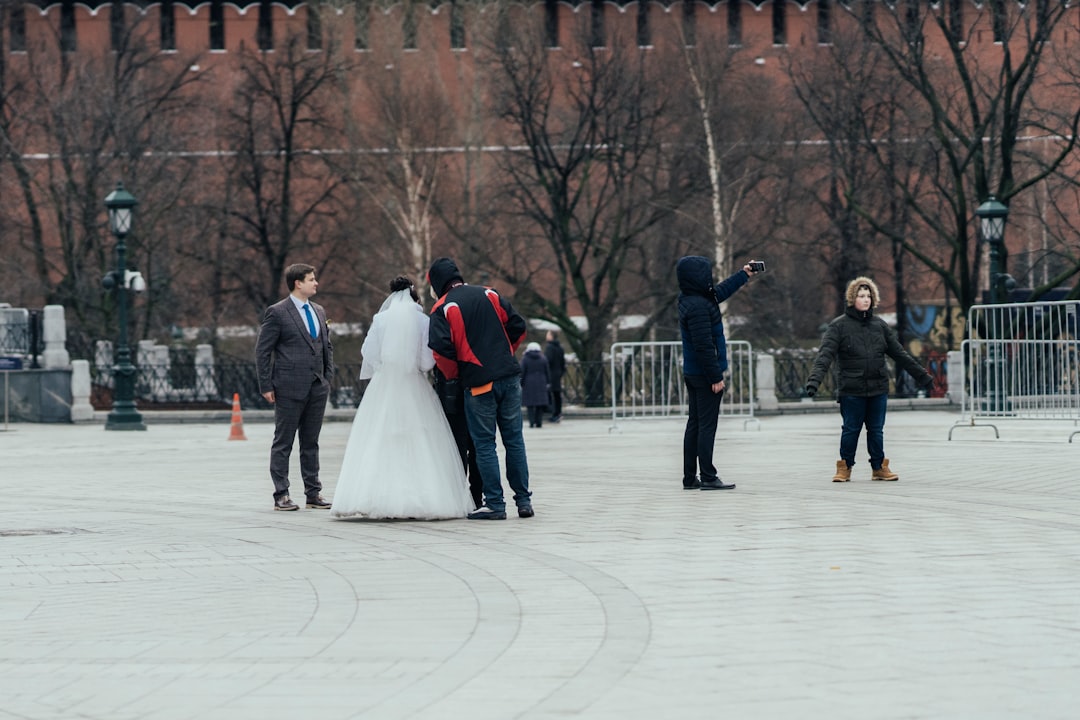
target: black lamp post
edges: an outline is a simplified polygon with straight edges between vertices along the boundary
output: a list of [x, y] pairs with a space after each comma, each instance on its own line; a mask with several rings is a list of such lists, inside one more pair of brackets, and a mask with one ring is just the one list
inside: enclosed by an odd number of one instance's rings
[[[989, 251], [989, 289], [990, 303], [994, 305], [1005, 304], [1010, 290], [1016, 285], [1014, 279], [1005, 272], [1004, 229], [1009, 210], [992, 195], [974, 211], [980, 222], [980, 234], [983, 241], [987, 243]], [[1011, 406], [1004, 393], [1007, 380], [1003, 345], [1008, 335], [1005, 326], [1007, 320], [1001, 311], [987, 312], [988, 326], [983, 330], [988, 341], [986, 396], [983, 409], [993, 412], [1007, 412]]]
[[104, 277], [103, 286], [116, 292], [119, 324], [119, 335], [114, 360], [113, 372], [114, 388], [113, 406], [105, 426], [105, 430], [146, 430], [146, 426], [134, 403], [135, 368], [131, 361], [131, 355], [128, 343], [128, 325], [127, 314], [128, 294], [126, 264], [126, 248], [125, 239], [131, 228], [133, 209], [137, 202], [136, 198], [124, 189], [122, 183], [117, 183], [116, 189], [105, 198], [105, 205], [108, 211], [110, 229], [117, 239], [117, 268]]
[[1015, 285], [1015, 281], [1005, 272], [1004, 229], [1009, 210], [992, 195], [974, 211], [980, 221], [980, 232], [982, 239], [989, 246], [989, 280], [990, 300], [992, 304], [1000, 304], [1006, 302], [1008, 293]]

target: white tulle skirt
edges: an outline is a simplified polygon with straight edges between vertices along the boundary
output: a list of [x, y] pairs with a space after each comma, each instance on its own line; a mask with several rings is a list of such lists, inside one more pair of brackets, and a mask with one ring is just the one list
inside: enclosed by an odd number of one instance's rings
[[430, 520], [460, 518], [475, 509], [455, 441], [436, 394], [423, 373], [384, 369], [375, 373], [357, 409], [345, 452], [330, 514], [337, 518]]

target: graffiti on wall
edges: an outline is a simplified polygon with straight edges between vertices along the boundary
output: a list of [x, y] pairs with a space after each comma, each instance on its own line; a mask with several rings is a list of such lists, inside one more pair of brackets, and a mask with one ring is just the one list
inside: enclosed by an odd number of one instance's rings
[[947, 351], [959, 348], [964, 336], [966, 318], [960, 307], [948, 306], [928, 305], [908, 305], [906, 313], [908, 336], [905, 340], [908, 351], [923, 363], [934, 377], [935, 381], [930, 393], [930, 397], [943, 397], [947, 388]]
[[918, 357], [929, 351], [945, 352], [958, 349], [964, 337], [965, 323], [966, 319], [961, 308], [956, 306], [922, 305], [907, 305], [906, 317], [907, 325], [911, 337], [907, 338], [909, 352]]

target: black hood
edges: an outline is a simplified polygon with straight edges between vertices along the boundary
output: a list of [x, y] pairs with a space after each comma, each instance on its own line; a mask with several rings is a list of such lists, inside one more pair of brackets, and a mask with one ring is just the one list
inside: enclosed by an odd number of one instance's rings
[[712, 298], [714, 294], [714, 285], [712, 277], [712, 264], [709, 259], [701, 256], [685, 256], [678, 261], [676, 269], [677, 278], [680, 291], [688, 295], [699, 295]]
[[446, 256], [433, 261], [427, 274], [427, 278], [430, 285], [440, 297], [446, 293], [450, 284], [455, 281], [464, 282], [460, 272], [454, 261]]

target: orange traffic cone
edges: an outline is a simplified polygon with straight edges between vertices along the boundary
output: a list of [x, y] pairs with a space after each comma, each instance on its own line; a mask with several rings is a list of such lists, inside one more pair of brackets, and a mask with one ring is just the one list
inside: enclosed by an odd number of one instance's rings
[[232, 409], [231, 426], [230, 434], [228, 438], [229, 441], [238, 440], [245, 440], [247, 439], [244, 433], [239, 397], [239, 393], [234, 393]]

